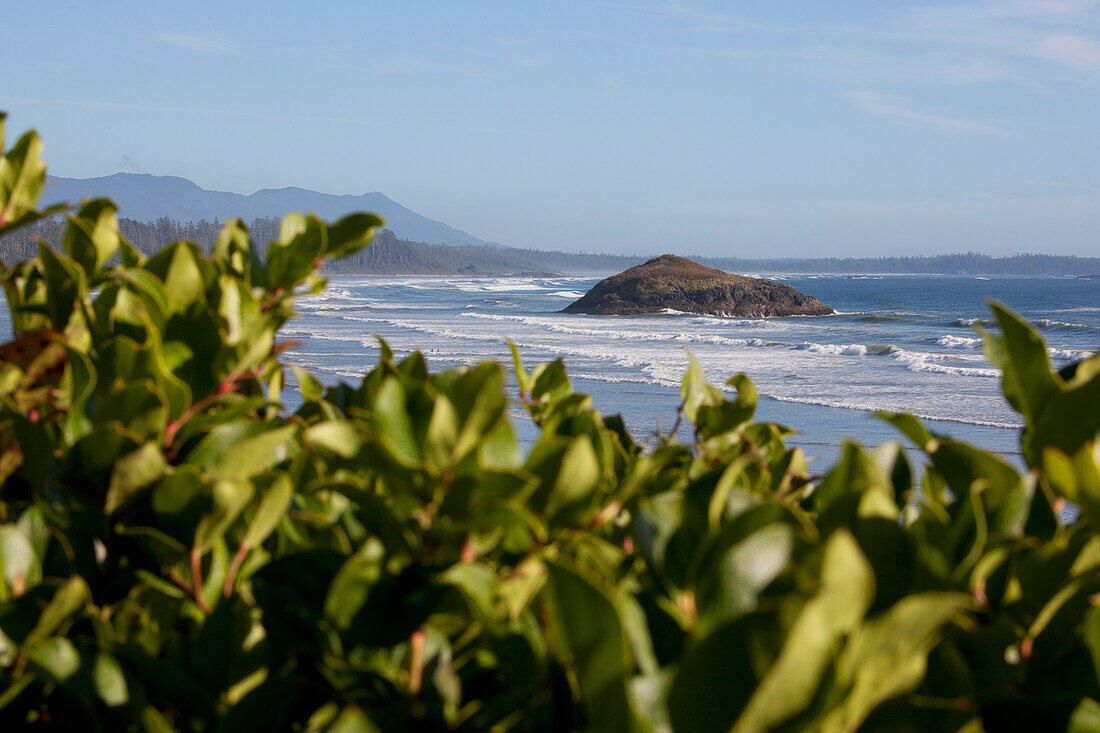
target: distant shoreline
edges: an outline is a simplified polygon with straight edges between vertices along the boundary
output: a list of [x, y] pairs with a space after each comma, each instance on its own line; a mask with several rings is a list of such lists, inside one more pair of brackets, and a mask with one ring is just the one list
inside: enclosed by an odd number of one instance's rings
[[[372, 245], [346, 258], [327, 264], [325, 274], [342, 274], [467, 277], [550, 276], [612, 274], [643, 263], [655, 255], [602, 254], [514, 248], [490, 245], [457, 245], [431, 244], [400, 239], [389, 230], [380, 230]], [[1079, 277], [1093, 279], [1100, 270], [1100, 258], [1070, 255], [1024, 254], [996, 257], [975, 252], [924, 256], [794, 258], [766, 258], [718, 257], [682, 252], [703, 265], [738, 274], [781, 276], [806, 275], [849, 275], [856, 276], [925, 275], [975, 277]], [[177, 240], [194, 241], [208, 252], [213, 246], [221, 227], [214, 222], [183, 223], [162, 219], [152, 224], [121, 218], [120, 232], [143, 253], [150, 254]], [[62, 222], [53, 217], [0, 238], [0, 259], [9, 263], [30, 259], [38, 255], [38, 238], [59, 246], [63, 231]], [[260, 249], [278, 236], [278, 219], [255, 219], [247, 226]]]

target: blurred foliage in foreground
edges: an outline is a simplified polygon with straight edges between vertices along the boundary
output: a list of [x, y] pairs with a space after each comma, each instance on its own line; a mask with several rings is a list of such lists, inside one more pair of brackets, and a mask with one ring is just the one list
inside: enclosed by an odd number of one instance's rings
[[[293, 368], [305, 403], [292, 415], [283, 407], [279, 331], [322, 261], [362, 249], [382, 221], [364, 213], [330, 224], [290, 214], [261, 262], [244, 226], [230, 221], [209, 257], [182, 241], [147, 258], [119, 237], [113, 204], [97, 199], [70, 213], [59, 251], [43, 243], [35, 259], [3, 269], [15, 336], [0, 352], [0, 727], [215, 731], [528, 730], [664, 731], [1100, 729], [1100, 462], [1100, 355], [1054, 374], [1039, 335], [1009, 311], [994, 305], [1000, 334], [985, 333], [987, 354], [1004, 371], [1004, 394], [1024, 418], [1025, 475], [995, 455], [931, 433], [912, 415], [883, 415], [925, 454], [921, 481], [896, 443], [869, 450], [850, 443], [825, 476], [810, 476], [802, 452], [784, 446], [787, 427], [753, 421], [756, 396], [751, 381], [737, 374], [724, 391], [708, 386], [694, 361], [684, 380], [682, 413], [694, 440], [640, 446], [616, 417], [603, 417], [571, 387], [561, 360], [528, 371], [515, 354], [519, 395], [542, 435], [524, 457], [509, 421], [504, 369], [495, 362], [431, 375], [418, 352], [398, 362], [383, 343], [380, 363], [358, 384], [325, 389], [313, 376]], [[28, 132], [0, 160], [0, 233], [34, 221], [45, 170], [37, 137]], [[1081, 509], [1072, 524], [1059, 520], [1067, 500]]]

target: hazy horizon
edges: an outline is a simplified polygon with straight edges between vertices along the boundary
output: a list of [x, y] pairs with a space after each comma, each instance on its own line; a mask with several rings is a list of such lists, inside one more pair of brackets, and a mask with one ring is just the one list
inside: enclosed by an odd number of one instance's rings
[[806, 1], [787, 3], [739, 2], [737, 15], [712, 2], [562, 3], [548, 8], [489, 1], [475, 6], [420, 2], [306, 6], [276, 1], [262, 12], [201, 2], [170, 9], [125, 2], [109, 13], [72, 2], [22, 6], [8, 15], [11, 26], [49, 29], [45, 45], [30, 33], [13, 33], [0, 50], [0, 63], [13, 70], [0, 96], [12, 134], [33, 126], [43, 134], [51, 175], [86, 179], [124, 171], [188, 178], [206, 189], [246, 194], [267, 188], [297, 187], [334, 194], [382, 193], [407, 208], [485, 240], [523, 247], [628, 253], [670, 251], [729, 257], [847, 257], [980, 251], [993, 255], [1033, 252], [1095, 256], [1100, 249], [1100, 149], [1094, 138], [1100, 103], [1100, 4], [1094, 0], [999, 0], [915, 6], [900, 2], [853, 2], [840, 9]]

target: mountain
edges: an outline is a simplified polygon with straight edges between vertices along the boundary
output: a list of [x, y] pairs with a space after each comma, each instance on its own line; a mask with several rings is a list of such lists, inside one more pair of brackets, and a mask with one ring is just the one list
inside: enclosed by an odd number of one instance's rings
[[108, 176], [84, 179], [50, 177], [42, 200], [47, 202], [64, 201], [75, 203], [87, 198], [110, 197], [120, 206], [120, 215], [140, 221], [152, 222], [163, 217], [182, 222], [225, 220], [234, 216], [249, 221], [258, 218], [280, 217], [293, 210], [315, 213], [325, 219], [335, 219], [354, 211], [367, 211], [379, 214], [386, 220], [388, 228], [401, 239], [436, 244], [461, 245], [486, 245], [491, 244], [441, 222], [427, 218], [401, 205], [379, 192], [356, 195], [332, 195], [300, 188], [264, 189], [250, 195], [206, 190], [186, 178], [143, 174], [118, 173]]

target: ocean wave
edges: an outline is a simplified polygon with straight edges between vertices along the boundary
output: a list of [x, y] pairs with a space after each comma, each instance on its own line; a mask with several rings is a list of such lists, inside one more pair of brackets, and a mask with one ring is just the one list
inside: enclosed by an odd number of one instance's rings
[[510, 278], [497, 278], [489, 280], [480, 281], [472, 280], [446, 280], [441, 283], [464, 292], [501, 292], [524, 291], [538, 291], [545, 290], [544, 286], [538, 284], [526, 279]]
[[766, 341], [756, 338], [733, 338], [712, 334], [680, 333], [676, 334], [569, 326], [557, 320], [542, 318], [470, 312], [460, 314], [465, 317], [487, 320], [513, 322], [544, 329], [548, 331], [567, 335], [588, 336], [593, 338], [643, 342], [670, 342], [707, 344], [733, 346], [785, 346], [779, 342]]
[[1100, 332], [1100, 328], [1086, 324], [1065, 322], [1051, 319], [1041, 319], [1035, 323], [1043, 330], [1076, 333], [1089, 333]]
[[804, 342], [794, 347], [794, 348], [815, 353], [834, 355], [844, 355], [865, 356], [869, 354], [868, 346], [863, 344], [824, 344], [813, 342]]
[[[981, 349], [983, 345], [982, 339], [948, 335], [933, 339], [928, 342], [944, 347], [956, 349]], [[1093, 353], [1086, 350], [1048, 347], [1047, 351], [1050, 357], [1059, 360], [1072, 361], [1090, 357]]]
[[[862, 396], [854, 396], [848, 399], [813, 396], [808, 396], [804, 393], [795, 394], [772, 388], [758, 380], [756, 386], [762, 396], [784, 402], [870, 412], [882, 409], [909, 412], [923, 419], [1006, 429], [1018, 429], [1023, 423], [997, 420], [985, 420], [955, 415], [936, 414], [914, 404], [895, 405], [888, 401], [880, 403]], [[571, 372], [571, 378], [609, 383], [633, 383], [674, 389], [680, 385], [682, 374], [678, 366], [669, 364], [650, 364], [640, 373], [628, 375], [611, 375], [601, 372], [594, 373], [582, 369]], [[733, 392], [733, 388], [723, 387], [723, 391]]]
[[910, 371], [938, 373], [955, 376], [963, 376], [993, 378], [1000, 378], [1001, 372], [993, 367], [989, 369], [983, 368], [951, 366], [929, 360], [917, 360], [909, 363], [907, 367]]
[[[529, 331], [517, 333], [514, 340], [518, 347], [533, 355], [566, 356], [572, 377], [610, 383], [634, 383], [676, 388], [682, 379], [686, 358], [679, 349], [669, 350], [651, 342], [664, 340], [685, 345], [703, 340], [721, 345], [734, 340], [740, 345], [763, 349], [760, 357], [748, 357], [760, 371], [756, 381], [760, 394], [779, 400], [858, 410], [888, 409], [914, 411], [926, 418], [1007, 428], [1019, 426], [995, 420], [971, 420], [965, 409], [924, 405], [919, 395], [899, 402], [887, 395], [872, 395], [863, 391], [805, 398], [806, 382], [791, 385], [779, 378], [797, 363], [818, 364], [810, 374], [820, 374], [830, 356], [828, 345], [811, 341], [795, 344], [753, 339], [732, 339], [708, 334], [687, 334], [685, 338], [669, 338], [634, 332], [633, 337], [641, 348], [608, 348], [606, 332], [588, 328], [600, 337], [598, 343], [587, 339], [547, 339]], [[925, 374], [922, 389], [938, 389], [933, 381], [937, 374], [958, 378], [986, 378], [999, 376], [997, 370], [962, 366], [952, 363], [968, 354], [948, 354], [901, 349], [892, 344], [832, 344], [846, 353], [834, 357], [848, 359], [855, 355], [871, 358], [886, 356], [912, 372]], [[458, 362], [487, 358], [503, 358], [491, 344], [501, 345], [501, 336], [486, 329], [404, 319], [366, 318], [351, 317], [347, 320], [381, 324], [450, 341], [454, 346], [435, 341], [440, 351], [466, 350], [471, 356]], [[321, 330], [310, 334], [319, 340], [343, 341], [377, 349], [374, 339]], [[708, 370], [745, 368], [716, 351], [701, 351], [699, 356]], [[364, 364], [362, 371], [345, 363], [325, 365], [324, 371], [350, 377], [359, 375], [370, 366]], [[494, 321], [552, 320], [524, 316], [509, 316], [501, 314], [469, 314], [475, 316], [492, 315]], [[423, 344], [426, 339], [393, 335], [395, 347], [403, 342]], [[792, 351], [805, 353], [812, 362], [791, 362]], [[854, 376], [863, 370], [849, 372]], [[474, 342], [487, 345], [474, 347]]]
[[314, 331], [307, 334], [310, 338], [315, 338], [324, 341], [331, 341], [352, 343], [356, 343], [365, 348], [374, 349], [378, 349], [379, 345], [377, 341], [373, 336], [363, 336], [335, 333], [323, 331]]
[[[939, 415], [918, 410], [903, 410], [912, 414], [921, 419], [956, 423], [987, 427], [1010, 429], [1018, 429], [1023, 426], [1023, 422], [1007, 422]], [[840, 400], [834, 400], [800, 396], [786, 395], [767, 395], [777, 400], [790, 403], [815, 405], [872, 412], [880, 408], [868, 405], [854, 404]]]
[[950, 325], [961, 327], [969, 328], [976, 325], [986, 326], [995, 325], [996, 322], [992, 320], [979, 318], [960, 318], [953, 321]]
[[1067, 361], [1076, 361], [1089, 358], [1096, 353], [1085, 350], [1069, 349], [1052, 348], [1048, 348], [1048, 353], [1053, 359]]
[[550, 296], [574, 299], [582, 298], [585, 294], [574, 290], [561, 290], [548, 293]]
[[666, 342], [800, 351], [831, 356], [853, 356], [862, 357], [891, 356], [912, 371], [925, 371], [962, 376], [999, 376], [999, 371], [992, 369], [942, 365], [932, 368], [927, 365], [948, 361], [983, 361], [982, 355], [955, 354], [906, 350], [891, 344], [823, 343], [808, 341], [796, 344], [759, 338], [734, 338], [710, 334], [668, 334], [566, 326], [550, 319], [493, 314], [468, 313], [463, 315], [482, 319], [517, 322], [546, 329], [552, 332], [597, 338], [639, 342]]
[[731, 326], [748, 327], [776, 327], [776, 322], [763, 319], [749, 319], [720, 316], [702, 316], [693, 318], [691, 322], [698, 325], [709, 325], [727, 327]]
[[982, 339], [949, 335], [946, 335], [941, 337], [932, 339], [932, 343], [948, 348], [956, 348], [971, 349], [980, 348], [982, 344]]
[[888, 323], [911, 322], [913, 317], [918, 314], [904, 314], [869, 313], [857, 316], [854, 320], [862, 322], [873, 323]]

